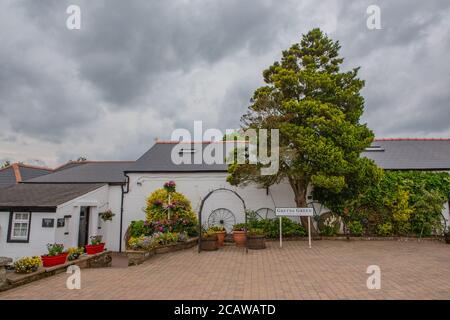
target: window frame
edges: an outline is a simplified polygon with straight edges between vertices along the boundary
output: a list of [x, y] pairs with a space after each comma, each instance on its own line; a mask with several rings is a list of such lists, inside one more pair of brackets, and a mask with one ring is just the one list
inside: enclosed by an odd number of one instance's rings
[[[29, 243], [30, 234], [31, 228], [31, 224], [32, 212], [28, 211], [10, 211], [8, 230], [7, 242], [10, 243]], [[28, 214], [28, 227], [26, 239], [24, 238], [16, 238], [13, 236], [14, 224], [15, 223], [16, 223], [15, 217], [14, 215], [18, 213], [24, 213]], [[19, 220], [17, 221], [22, 221], [22, 223], [26, 220]]]

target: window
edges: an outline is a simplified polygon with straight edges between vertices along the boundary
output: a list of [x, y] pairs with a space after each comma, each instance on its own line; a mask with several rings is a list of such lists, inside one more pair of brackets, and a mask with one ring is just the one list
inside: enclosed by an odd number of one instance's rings
[[28, 242], [29, 240], [31, 213], [29, 212], [12, 212], [10, 215], [10, 221], [8, 237], [8, 242]]

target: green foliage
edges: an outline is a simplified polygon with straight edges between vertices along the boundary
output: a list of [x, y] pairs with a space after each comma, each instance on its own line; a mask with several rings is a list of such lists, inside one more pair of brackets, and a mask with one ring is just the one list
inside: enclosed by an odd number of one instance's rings
[[235, 224], [233, 227], [233, 231], [245, 231], [246, 225], [245, 223], [237, 223], [239, 224]]
[[347, 225], [347, 227], [351, 235], [360, 236], [363, 234], [364, 230], [363, 226], [361, 222], [356, 220], [354, 221], [350, 221]]
[[314, 29], [301, 37], [301, 41], [282, 52], [282, 58], [263, 72], [263, 77], [266, 84], [255, 91], [247, 113], [242, 118], [242, 129], [279, 129], [279, 150], [280, 160], [278, 173], [270, 176], [260, 174], [260, 166], [249, 164], [231, 164], [228, 169], [229, 174], [227, 181], [234, 185], [243, 185], [253, 182], [265, 187], [275, 184], [283, 180], [288, 180], [294, 193], [297, 206], [305, 208], [307, 189], [311, 183], [324, 198], [339, 199], [344, 203], [378, 180], [380, 171], [371, 160], [359, 156], [373, 141], [374, 135], [364, 124], [359, 123], [364, 107], [364, 100], [360, 93], [365, 81], [358, 78], [358, 68], [344, 72], [339, 69], [344, 59], [339, 56], [340, 44], [332, 40], [319, 29]]
[[442, 211], [444, 202], [447, 201], [450, 191], [450, 177], [448, 173], [442, 173], [418, 171], [386, 171], [382, 179], [379, 184], [371, 188], [354, 203], [350, 210], [362, 219], [367, 220], [369, 231], [374, 231], [379, 234], [379, 229], [376, 225], [388, 223], [393, 227], [389, 234], [402, 235], [409, 235], [426, 236], [435, 233], [442, 233]]
[[131, 238], [132, 237], [136, 238], [142, 236], [140, 235], [145, 235], [151, 233], [148, 231], [148, 227], [143, 220], [139, 220], [137, 221], [131, 221], [128, 231], [128, 232]]
[[64, 249], [64, 245], [63, 244], [59, 244], [53, 243], [55, 244], [47, 244], [48, 256], [56, 256], [62, 253], [63, 253]]
[[67, 250], [68, 254], [68, 260], [71, 261], [78, 259], [84, 252], [84, 248], [82, 247], [71, 247]]
[[391, 222], [386, 222], [377, 226], [377, 234], [381, 236], [391, 236], [393, 233], [393, 226]]
[[[278, 217], [274, 219], [250, 220], [248, 221], [249, 229], [261, 229], [265, 235], [269, 238], [275, 238], [279, 237], [279, 230], [280, 226]], [[304, 227], [299, 223], [293, 221], [286, 217], [282, 217], [282, 226], [283, 236], [288, 237], [293, 236], [297, 236], [299, 237], [304, 236], [307, 234]]]
[[[185, 218], [196, 223], [197, 219], [196, 215], [192, 209], [190, 201], [182, 194], [175, 191], [174, 187], [166, 182], [166, 187], [154, 191], [147, 199], [147, 206], [146, 210], [147, 216], [147, 221], [151, 222], [166, 219], [168, 219], [170, 210], [170, 219], [176, 220]], [[170, 195], [170, 201], [168, 200]]]
[[98, 245], [102, 243], [102, 236], [100, 235], [97, 235], [89, 237], [90, 239], [90, 244], [93, 245]]
[[265, 233], [263, 229], [261, 228], [250, 228], [247, 233], [249, 234], [247, 235], [254, 236], [260, 236], [265, 235]]
[[332, 236], [336, 235], [340, 231], [341, 221], [340, 217], [336, 216], [336, 215], [328, 213], [321, 216], [319, 222], [319, 229], [321, 234], [325, 236]]

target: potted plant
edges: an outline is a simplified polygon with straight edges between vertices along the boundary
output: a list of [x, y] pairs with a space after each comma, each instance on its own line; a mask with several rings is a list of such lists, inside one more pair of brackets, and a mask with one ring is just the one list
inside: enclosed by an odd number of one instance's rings
[[449, 244], [450, 244], [450, 227], [448, 227], [448, 228], [444, 234], [445, 240], [446, 243]]
[[67, 252], [63, 252], [64, 248], [63, 244], [58, 244], [54, 243], [56, 244], [47, 244], [47, 246], [48, 254], [40, 256], [44, 267], [50, 267], [62, 264], [64, 264], [66, 261], [68, 254]]
[[238, 223], [240, 224], [235, 224], [233, 227], [233, 239], [237, 247], [245, 247], [246, 245], [246, 227], [245, 223]]
[[213, 251], [218, 249], [217, 239], [217, 235], [215, 231], [210, 229], [207, 230], [202, 232], [201, 239], [201, 249], [207, 251]]
[[220, 247], [224, 246], [224, 242], [226, 234], [226, 231], [224, 227], [222, 226], [214, 226], [209, 229], [215, 232], [217, 236], [217, 243], [219, 247]]
[[105, 211], [100, 213], [100, 217], [104, 222], [108, 221], [112, 221], [112, 218], [116, 215], [109, 209]]
[[247, 245], [248, 249], [264, 249], [266, 248], [265, 241], [265, 234], [263, 230], [264, 229], [256, 228], [250, 228], [247, 233]]
[[68, 260], [71, 261], [78, 259], [84, 252], [84, 248], [82, 247], [72, 247], [68, 249]]
[[104, 250], [105, 243], [102, 242], [102, 237], [101, 235], [97, 235], [95, 236], [91, 236], [90, 239], [90, 245], [87, 245], [85, 246], [87, 255], [88, 254], [94, 254], [103, 252]]

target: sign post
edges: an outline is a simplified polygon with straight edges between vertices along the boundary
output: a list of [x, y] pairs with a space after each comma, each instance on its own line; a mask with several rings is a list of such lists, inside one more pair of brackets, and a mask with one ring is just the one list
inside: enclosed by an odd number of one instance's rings
[[311, 248], [311, 215], [312, 217], [314, 212], [313, 208], [299, 208], [293, 207], [295, 208], [276, 208], [276, 216], [279, 216], [280, 226], [280, 248], [282, 248], [282, 217], [285, 216], [299, 216], [297, 217], [307, 216], [308, 218], [308, 238], [309, 248]]

